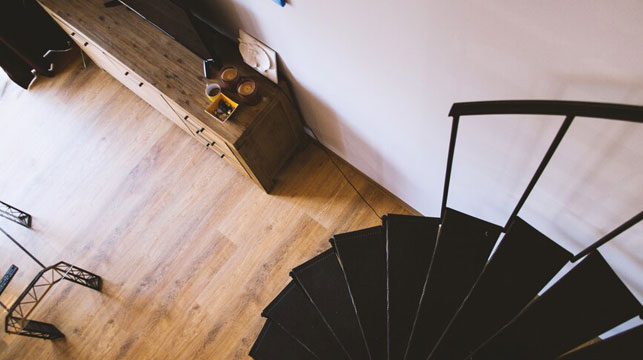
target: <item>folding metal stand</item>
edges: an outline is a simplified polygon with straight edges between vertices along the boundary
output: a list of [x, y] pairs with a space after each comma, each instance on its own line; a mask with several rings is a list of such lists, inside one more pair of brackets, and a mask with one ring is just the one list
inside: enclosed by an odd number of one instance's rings
[[[8, 313], [5, 319], [5, 329], [6, 333], [51, 340], [65, 337], [63, 333], [51, 324], [29, 319], [34, 310], [54, 285], [64, 279], [100, 292], [102, 287], [102, 279], [97, 275], [68, 263], [61, 261], [51, 266], [46, 267], [33, 255], [4, 230], [0, 228], [1, 232], [37, 263], [42, 268], [27, 287], [10, 307], [0, 304]], [[31, 216], [2, 202], [8, 211], [1, 213], [5, 217], [26, 227], [31, 227]], [[13, 265], [3, 280], [3, 290], [18, 269]]]
[[32, 219], [31, 215], [23, 211], [5, 203], [0, 200], [0, 216], [8, 219], [25, 227], [31, 228], [31, 223]]
[[100, 291], [102, 286], [102, 281], [100, 277], [90, 272], [62, 261], [54, 265], [47, 267], [40, 271], [28, 286], [9, 309], [5, 321], [5, 330], [7, 333], [52, 340], [64, 337], [64, 334], [53, 325], [48, 323], [41, 322], [29, 319], [30, 315], [45, 296], [55, 284], [64, 279], [90, 288], [95, 290]]

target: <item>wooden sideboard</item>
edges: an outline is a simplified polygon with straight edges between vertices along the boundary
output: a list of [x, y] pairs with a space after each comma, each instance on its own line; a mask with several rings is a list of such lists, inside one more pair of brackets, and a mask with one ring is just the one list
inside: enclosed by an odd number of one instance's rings
[[[108, 8], [103, 7], [104, 0], [38, 0], [42, 6], [91, 60], [152, 106], [203, 145], [269, 192], [280, 169], [297, 150], [305, 140], [302, 123], [286, 85], [281, 79], [279, 85], [274, 84], [243, 63], [238, 51], [236, 43], [226, 38], [217, 43], [217, 53], [225, 65], [233, 65], [240, 69], [241, 76], [251, 78], [257, 82], [262, 99], [256, 106], [240, 104], [227, 122], [220, 122], [204, 112], [210, 101], [205, 95], [206, 80], [203, 75], [202, 62], [199, 57], [124, 6]], [[224, 94], [237, 102], [242, 102], [236, 92], [224, 90]]]

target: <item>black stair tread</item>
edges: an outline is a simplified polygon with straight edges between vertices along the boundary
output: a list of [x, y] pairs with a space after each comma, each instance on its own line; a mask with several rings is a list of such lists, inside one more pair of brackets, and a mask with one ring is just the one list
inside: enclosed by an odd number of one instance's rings
[[335, 235], [331, 240], [341, 264], [366, 340], [372, 360], [386, 360], [387, 329], [386, 320], [386, 241], [383, 226], [378, 226], [370, 228], [343, 234]]
[[571, 258], [572, 254], [539, 232], [520, 218], [516, 218], [504, 237], [469, 294], [431, 355], [430, 359], [463, 359], [515, 317], [538, 293]]
[[278, 325], [294, 338], [307, 348], [321, 360], [349, 359], [345, 352], [314, 306], [294, 281], [291, 281], [271, 303], [267, 306], [262, 315]]
[[417, 308], [421, 298], [423, 287], [435, 248], [440, 221], [438, 218], [389, 214], [384, 219], [384, 225], [386, 233], [387, 253], [388, 318], [388, 358], [392, 360], [402, 359], [410, 336]]
[[343, 347], [353, 360], [369, 359], [368, 350], [343, 273], [336, 255], [333, 249], [330, 249], [294, 269], [291, 274], [298, 284], [306, 294]]
[[405, 358], [410, 359], [426, 359], [480, 274], [502, 230], [499, 226], [452, 209], [447, 208], [429, 273], [426, 279], [424, 291]]
[[491, 359], [541, 359], [554, 358], [590, 340], [641, 313], [641, 305], [597, 251], [589, 255], [530, 305], [514, 320], [473, 354], [475, 360]]
[[256, 360], [318, 360], [314, 355], [277, 325], [269, 320], [267, 320], [251, 349], [249, 355]]
[[643, 324], [631, 329], [603, 340], [569, 353], [562, 357], [561, 360], [602, 360], [607, 359], [630, 360], [637, 360], [643, 358]]

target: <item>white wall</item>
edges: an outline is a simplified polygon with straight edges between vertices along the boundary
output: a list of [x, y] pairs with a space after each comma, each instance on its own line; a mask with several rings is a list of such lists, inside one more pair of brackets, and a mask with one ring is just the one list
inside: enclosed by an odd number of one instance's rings
[[[643, 4], [640, 0], [544, 1], [507, 0], [475, 1], [292, 0], [284, 9], [267, 0], [204, 0], [214, 21], [233, 34], [240, 27], [264, 41], [279, 53], [306, 119], [327, 146], [425, 215], [438, 215], [450, 124], [447, 114], [452, 102], [497, 99], [529, 99], [533, 98], [613, 102], [643, 105]], [[574, 253], [643, 209], [643, 127], [625, 123], [578, 119], [520, 215]], [[519, 117], [497, 117], [488, 119], [472, 118], [462, 120], [449, 206], [503, 225], [562, 120]], [[639, 225], [604, 248], [603, 254], [643, 302], [643, 225]]]

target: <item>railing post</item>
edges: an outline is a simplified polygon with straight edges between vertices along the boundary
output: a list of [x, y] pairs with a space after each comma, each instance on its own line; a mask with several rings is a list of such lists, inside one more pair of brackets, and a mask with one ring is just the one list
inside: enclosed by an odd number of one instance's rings
[[452, 122], [450, 139], [445, 177], [440, 216], [442, 220], [445, 214], [451, 174], [457, 134], [459, 122], [459, 115], [453, 115]]
[[580, 252], [571, 259], [571, 262], [575, 262], [582, 258], [614, 238], [634, 225], [642, 220], [643, 220], [643, 210], [636, 215], [592, 244]]
[[513, 222], [542, 174], [567, 131], [571, 125], [574, 118], [574, 115], [568, 115], [563, 122], [555, 137], [542, 160], [540, 164], [512, 213], [504, 227], [504, 231], [506, 232]]
[[4, 230], [5, 229], [0, 228], [0, 232], [2, 233], [8, 238], [16, 245], [25, 253], [30, 257], [44, 269], [45, 265], [41, 262], [32, 254], [26, 249], [16, 240]]

